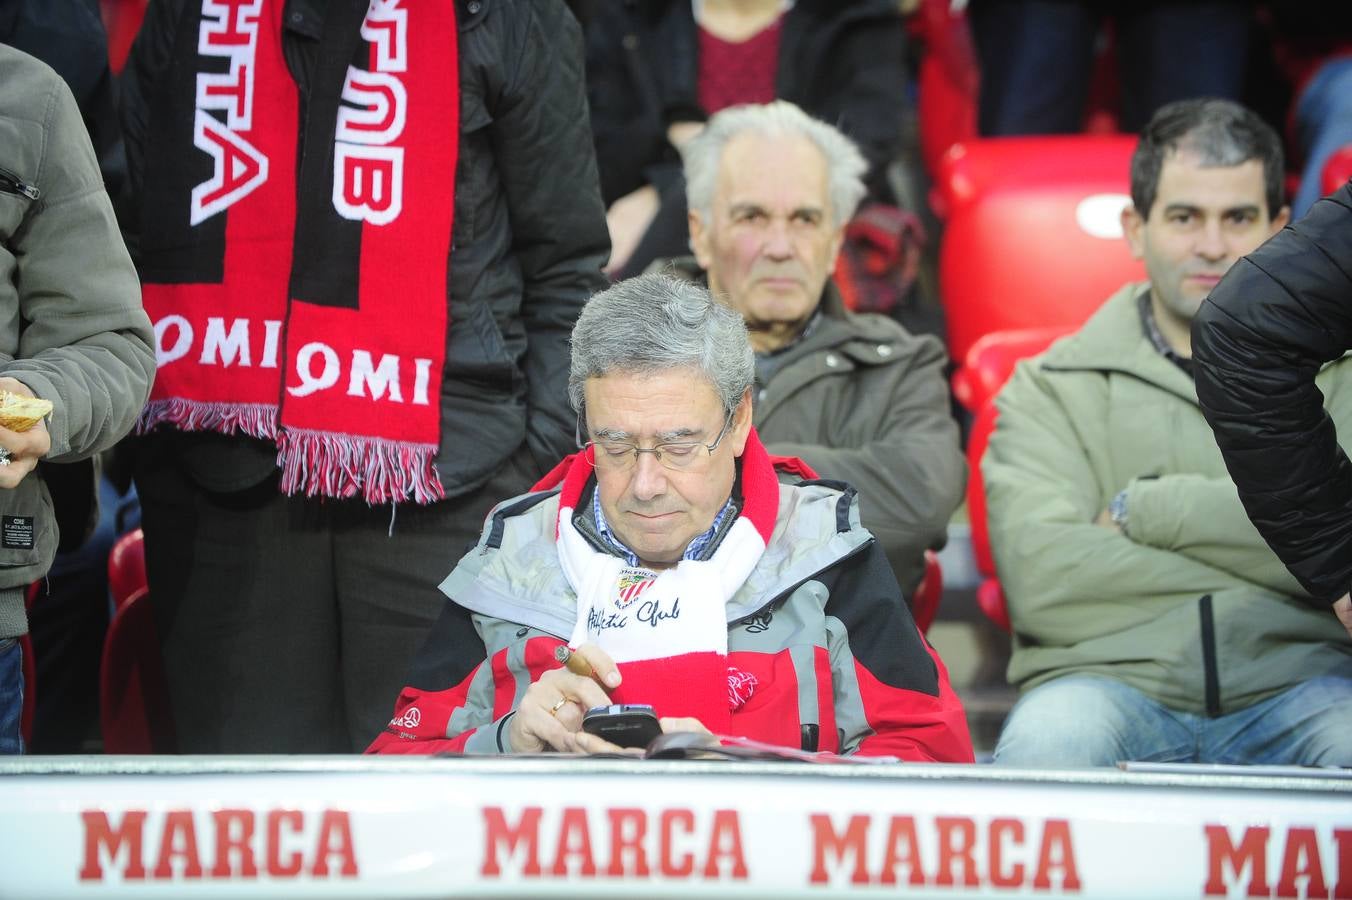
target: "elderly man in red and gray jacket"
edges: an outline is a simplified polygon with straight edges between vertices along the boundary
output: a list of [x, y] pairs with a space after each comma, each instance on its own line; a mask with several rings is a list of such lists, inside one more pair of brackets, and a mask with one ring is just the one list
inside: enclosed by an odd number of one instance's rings
[[[843, 483], [796, 479], [778, 469], [751, 424], [753, 356], [741, 316], [697, 285], [654, 274], [622, 283], [591, 299], [573, 332], [569, 387], [584, 447], [555, 470], [557, 485], [504, 502], [491, 513], [480, 540], [441, 585], [449, 600], [373, 752], [465, 752], [612, 751], [617, 748], [580, 728], [587, 709], [614, 703], [652, 705], [666, 731], [706, 730], [804, 750], [934, 761], [973, 760], [964, 713], [937, 655], [918, 632], [879, 544], [861, 524], [854, 490]], [[592, 665], [595, 679], [560, 668], [554, 651], [565, 642]]]

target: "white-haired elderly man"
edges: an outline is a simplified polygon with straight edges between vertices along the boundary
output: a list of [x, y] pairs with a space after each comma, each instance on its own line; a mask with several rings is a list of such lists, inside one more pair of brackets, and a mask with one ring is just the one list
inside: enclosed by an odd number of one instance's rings
[[923, 576], [925, 549], [942, 547], [950, 517], [962, 498], [966, 470], [944, 376], [945, 351], [936, 338], [913, 335], [887, 316], [848, 312], [831, 277], [848, 222], [865, 192], [866, 162], [856, 146], [834, 127], [812, 118], [790, 103], [732, 107], [716, 114], [683, 151], [693, 257], [666, 263], [675, 274], [702, 281], [744, 316], [755, 352], [754, 423], [771, 452], [804, 459], [823, 477], [849, 483], [860, 491], [863, 523], [882, 543], [899, 583], [909, 596]]
[[[581, 727], [588, 708], [620, 703], [652, 705], [665, 731], [709, 730], [799, 749], [941, 761], [971, 761], [973, 752], [961, 707], [938, 657], [918, 633], [881, 550], [861, 523], [854, 493], [833, 484], [782, 478], [752, 424], [753, 355], [741, 317], [697, 284], [651, 274], [620, 283], [590, 299], [573, 331], [569, 387], [583, 450], [556, 467], [550, 487], [502, 503], [488, 516], [481, 539], [441, 585], [450, 601], [417, 660], [388, 727], [367, 752], [599, 752], [619, 749]], [[560, 667], [555, 653], [564, 643], [591, 666], [591, 677]]]

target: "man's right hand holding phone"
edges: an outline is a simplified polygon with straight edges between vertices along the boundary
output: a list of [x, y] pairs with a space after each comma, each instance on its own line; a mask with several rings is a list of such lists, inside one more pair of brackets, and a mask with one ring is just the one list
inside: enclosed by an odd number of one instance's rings
[[[590, 667], [591, 675], [576, 674], [586, 668], [575, 661], [570, 666], [549, 670], [529, 686], [509, 725], [509, 738], [513, 752], [522, 753], [541, 752], [547, 748], [562, 752], [579, 753], [618, 753], [641, 755], [642, 748], [622, 748], [599, 736], [582, 732], [582, 721], [587, 710], [612, 704], [607, 692], [619, 686], [622, 680], [618, 667], [607, 653], [594, 644], [586, 643], [571, 652]], [[659, 720], [663, 732], [694, 731], [709, 733], [707, 728], [696, 719], [665, 717]]]
[[[640, 746], [624, 746], [618, 745], [597, 734], [589, 733], [585, 730], [576, 736], [580, 752], [588, 753], [622, 754], [636, 756], [642, 756], [646, 749], [646, 742]], [[712, 734], [699, 720], [691, 717], [662, 717], [655, 720], [659, 729], [657, 733], [663, 734], [677, 732], [696, 732], [707, 734]], [[641, 707], [650, 711], [651, 707]]]
[[582, 734], [581, 727], [585, 711], [593, 707], [609, 705], [610, 701], [607, 691], [619, 686], [622, 680], [615, 662], [596, 645], [587, 643], [572, 652], [590, 664], [593, 676], [578, 675], [566, 668], [551, 669], [529, 686], [509, 726], [509, 738], [514, 752], [540, 752], [547, 748], [563, 752], [597, 752], [590, 747], [580, 745], [579, 739], [595, 737]]

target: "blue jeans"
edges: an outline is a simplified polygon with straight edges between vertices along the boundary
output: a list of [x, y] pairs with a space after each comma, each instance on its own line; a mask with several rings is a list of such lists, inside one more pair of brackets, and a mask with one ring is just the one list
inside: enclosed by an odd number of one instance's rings
[[17, 755], [23, 752], [21, 726], [24, 686], [21, 646], [16, 638], [0, 639], [0, 755]]
[[1111, 766], [1120, 761], [1180, 762], [1352, 766], [1352, 664], [1335, 673], [1320, 676], [1242, 710], [1214, 718], [1179, 712], [1158, 703], [1116, 679], [1086, 675], [1066, 676], [1032, 689], [1019, 700], [1007, 719], [993, 756], [997, 764], [1059, 768]]

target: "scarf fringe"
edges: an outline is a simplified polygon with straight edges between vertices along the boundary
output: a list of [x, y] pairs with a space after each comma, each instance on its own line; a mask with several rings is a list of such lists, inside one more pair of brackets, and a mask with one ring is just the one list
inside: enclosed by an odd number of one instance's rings
[[371, 437], [291, 429], [284, 429], [278, 436], [278, 464], [282, 471], [280, 486], [283, 493], [344, 498], [360, 496], [370, 505], [412, 501], [418, 504], [428, 504], [445, 498], [444, 489], [435, 468], [436, 445], [399, 442]]
[[144, 434], [165, 423], [181, 431], [211, 431], [227, 434], [242, 434], [261, 439], [274, 440], [277, 435], [277, 405], [262, 404], [215, 403], [174, 397], [149, 401], [142, 410], [136, 424], [136, 433]]

